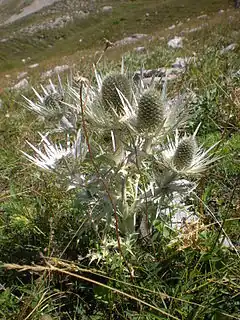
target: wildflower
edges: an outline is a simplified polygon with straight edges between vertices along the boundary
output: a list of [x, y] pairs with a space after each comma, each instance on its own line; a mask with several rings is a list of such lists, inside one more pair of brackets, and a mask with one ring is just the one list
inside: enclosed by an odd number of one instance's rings
[[137, 125], [139, 130], [141, 131], [145, 131], [150, 132], [155, 131], [156, 128], [159, 127], [163, 120], [164, 116], [163, 112], [163, 108], [160, 94], [155, 90], [147, 90], [141, 97], [139, 101], [138, 108], [138, 112]]
[[124, 97], [130, 101], [131, 99], [131, 85], [129, 80], [124, 74], [118, 73], [113, 73], [105, 77], [102, 83], [101, 90], [101, 99], [103, 104], [106, 108], [107, 110], [110, 108], [114, 108], [117, 114], [122, 114], [123, 112], [123, 106], [120, 95], [119, 96], [118, 90], [121, 92]]
[[162, 152], [164, 165], [175, 173], [188, 175], [189, 174], [199, 174], [206, 170], [209, 165], [218, 159], [217, 157], [213, 157], [209, 153], [218, 143], [215, 144], [205, 151], [203, 150], [202, 146], [198, 146], [196, 142], [196, 135], [200, 125], [199, 125], [192, 136], [186, 136], [180, 139], [178, 130], [176, 130], [174, 142], [169, 140], [169, 143], [165, 150]]
[[188, 137], [182, 139], [176, 149], [173, 158], [173, 163], [176, 169], [179, 170], [186, 168], [191, 165], [192, 161], [196, 151], [197, 146], [196, 141], [194, 137]]
[[75, 90], [77, 89], [69, 85], [68, 90], [69, 95], [73, 98], [74, 104], [68, 105], [79, 113], [84, 112], [84, 116], [91, 126], [92, 129], [98, 129], [98, 133], [102, 131], [107, 132], [111, 132], [111, 130], [127, 128], [133, 130], [133, 124], [136, 118], [136, 104], [131, 103], [133, 95], [130, 80], [122, 73], [114, 73], [107, 76], [103, 79], [95, 68], [95, 75], [97, 86], [95, 87], [89, 84], [81, 87], [82, 90]]
[[70, 174], [76, 169], [75, 167], [76, 163], [84, 160], [87, 152], [87, 148], [84, 142], [82, 142], [82, 138], [81, 131], [79, 131], [76, 137], [75, 141], [71, 142], [68, 135], [67, 146], [65, 149], [60, 143], [56, 144], [52, 143], [48, 138], [39, 133], [42, 139], [42, 149], [36, 147], [27, 141], [28, 145], [35, 151], [36, 155], [32, 156], [22, 151], [23, 154], [33, 163], [42, 169], [49, 171], [54, 171], [61, 174], [61, 169], [65, 166]]
[[32, 111], [45, 118], [49, 120], [57, 119], [58, 120], [62, 117], [65, 111], [63, 102], [64, 98], [64, 92], [61, 81], [60, 76], [59, 79], [59, 88], [58, 88], [53, 84], [51, 80], [49, 80], [50, 84], [50, 88], [46, 88], [41, 85], [42, 90], [44, 95], [40, 95], [36, 89], [32, 87], [33, 93], [34, 91], [36, 98], [37, 96], [38, 101], [36, 102], [33, 101], [24, 96], [22, 97], [25, 99], [26, 103], [23, 104], [23, 106]]

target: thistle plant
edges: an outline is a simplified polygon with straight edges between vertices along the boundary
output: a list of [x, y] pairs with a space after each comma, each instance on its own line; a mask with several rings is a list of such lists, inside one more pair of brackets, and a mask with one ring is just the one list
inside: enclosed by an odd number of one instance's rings
[[[42, 87], [45, 97], [43, 97], [34, 89], [38, 102], [34, 102], [25, 97], [26, 107], [38, 114], [48, 118], [55, 116], [55, 126], [59, 129], [59, 117], [61, 122], [65, 121], [65, 130], [59, 135], [65, 135], [66, 147], [61, 143], [55, 143], [41, 134], [42, 142], [38, 148], [28, 142], [36, 156], [23, 152], [28, 159], [42, 169], [58, 175], [60, 180], [66, 184], [68, 189], [76, 189], [78, 200], [88, 204], [91, 210], [94, 220], [105, 226], [105, 232], [110, 231], [118, 219], [118, 232], [125, 237], [138, 233], [144, 236], [148, 235], [156, 219], [163, 218], [166, 209], [170, 210], [172, 204], [180, 201], [184, 204], [184, 198], [195, 188], [198, 177], [215, 159], [210, 153], [214, 146], [204, 152], [203, 146], [198, 146], [196, 137], [199, 126], [192, 135], [183, 134], [189, 113], [188, 105], [177, 99], [171, 102], [167, 99], [166, 82], [161, 93], [152, 87], [144, 87], [142, 80], [138, 87], [127, 77], [122, 68], [122, 73], [111, 73], [102, 78], [95, 69], [96, 85], [89, 81], [79, 84], [69, 81], [64, 86], [59, 79], [59, 92], [50, 80], [53, 94]], [[108, 136], [108, 145], [103, 141]], [[70, 126], [73, 130], [69, 131]]]

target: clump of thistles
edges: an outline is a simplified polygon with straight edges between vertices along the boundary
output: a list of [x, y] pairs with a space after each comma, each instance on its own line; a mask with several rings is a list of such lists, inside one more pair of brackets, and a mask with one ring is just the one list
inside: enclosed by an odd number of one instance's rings
[[[189, 112], [184, 105], [175, 103], [166, 105], [163, 95], [153, 87], [138, 87], [123, 71], [110, 73], [102, 79], [95, 69], [97, 86], [88, 82], [84, 84], [74, 84], [68, 83], [66, 87], [60, 86], [60, 91], [52, 84], [52, 93], [43, 88], [44, 96], [42, 96], [34, 89], [38, 102], [33, 102], [25, 97], [27, 108], [48, 118], [53, 115], [61, 120], [69, 128], [71, 123], [76, 130], [67, 134], [67, 147], [63, 147], [61, 143], [52, 143], [49, 139], [42, 135], [42, 142], [38, 148], [29, 143], [36, 156], [24, 153], [28, 159], [42, 169], [55, 172], [60, 172], [61, 179], [69, 179], [70, 185], [83, 190], [88, 194], [97, 193], [96, 197], [91, 198], [91, 207], [95, 208], [94, 201], [98, 202], [96, 208], [96, 215], [100, 212], [97, 208], [102, 205], [103, 211], [113, 207], [111, 201], [115, 203], [121, 220], [119, 224], [122, 228], [122, 233], [129, 232], [136, 233], [135, 226], [136, 216], [141, 210], [142, 202], [146, 200], [154, 205], [159, 198], [159, 204], [166, 208], [167, 204], [162, 202], [166, 194], [185, 194], [196, 185], [186, 179], [190, 176], [197, 175], [205, 170], [216, 159], [209, 154], [215, 145], [205, 151], [196, 141], [197, 128], [193, 135], [180, 135], [178, 129], [183, 132], [186, 116]], [[112, 199], [108, 199], [104, 185], [110, 186]], [[107, 134], [112, 143], [111, 148], [103, 142]], [[111, 217], [113, 213], [106, 212], [105, 222]], [[146, 180], [143, 186], [142, 177]], [[162, 211], [159, 206], [158, 212]]]

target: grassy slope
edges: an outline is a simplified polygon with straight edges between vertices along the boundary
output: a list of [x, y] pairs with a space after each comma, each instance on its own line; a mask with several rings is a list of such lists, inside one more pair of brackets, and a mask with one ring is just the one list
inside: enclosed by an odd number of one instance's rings
[[[51, 30], [38, 32], [33, 36], [25, 36], [16, 38], [4, 43], [0, 43], [0, 70], [4, 71], [21, 65], [21, 59], [29, 56], [38, 61], [42, 61], [49, 58], [72, 54], [72, 53], [86, 49], [95, 49], [101, 46], [104, 37], [112, 41], [118, 40], [127, 35], [135, 33], [151, 33], [166, 26], [171, 25], [177, 21], [182, 21], [190, 16], [193, 17], [199, 15], [202, 11], [209, 13], [216, 11], [220, 8], [226, 9], [228, 2], [227, 0], [217, 0], [210, 3], [206, 0], [193, 1], [185, 0], [181, 1], [181, 5], [177, 0], [160, 1], [152, 0], [145, 1], [141, 0], [136, 1], [127, 1], [121, 2], [115, 1], [113, 5], [114, 9], [112, 14], [92, 14], [88, 18], [71, 23], [62, 29], [58, 30]], [[32, 21], [41, 21], [42, 18], [34, 15], [25, 19], [15, 23], [14, 25], [0, 31], [0, 37], [7, 38], [9, 33], [22, 27], [31, 24]], [[147, 18], [145, 13], [150, 13]], [[80, 44], [79, 39], [84, 39]]]

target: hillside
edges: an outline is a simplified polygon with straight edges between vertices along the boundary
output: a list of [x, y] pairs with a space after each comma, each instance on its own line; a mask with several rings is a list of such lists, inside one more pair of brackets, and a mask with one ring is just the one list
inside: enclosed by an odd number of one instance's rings
[[[194, 1], [185, 0], [180, 3], [176, 0], [160, 1], [148, 0], [147, 3], [143, 0], [131, 1], [72, 1], [63, 0], [54, 2], [51, 6], [43, 7], [41, 10], [17, 20], [10, 24], [6, 24], [7, 21], [14, 20], [17, 11], [21, 16], [32, 5], [24, 6], [25, 1], [20, 1], [15, 5], [16, 1], [7, 1], [2, 2], [0, 11], [2, 16], [1, 20], [6, 22], [0, 26], [0, 72], [15, 68], [21, 66], [21, 60], [30, 56], [32, 60], [39, 62], [53, 57], [56, 58], [71, 54], [77, 51], [81, 56], [81, 51], [86, 50], [98, 49], [102, 46], [103, 38], [106, 38], [113, 42], [121, 39], [132, 34], [141, 33], [146, 33], [150, 34], [170, 25], [186, 21], [190, 15], [192, 19], [204, 12], [206, 14], [227, 8], [228, 4], [228, 0], [217, 0], [210, 4], [208, 0]], [[108, 6], [113, 6], [109, 13], [103, 9]], [[40, 1], [39, 2], [42, 6], [44, 2]]]

